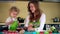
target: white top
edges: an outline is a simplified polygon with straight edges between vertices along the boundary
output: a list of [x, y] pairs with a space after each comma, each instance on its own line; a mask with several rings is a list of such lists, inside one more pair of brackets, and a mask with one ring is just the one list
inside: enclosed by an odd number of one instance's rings
[[15, 18], [8, 17], [5, 22], [8, 23], [12, 21], [13, 19], [13, 21], [17, 19]]
[[[46, 21], [46, 16], [43, 12], [39, 20], [40, 22], [40, 26], [37, 28], [35, 28], [35, 31], [39, 31], [37, 32], [43, 31], [44, 25]], [[25, 27], [28, 27], [29, 19], [29, 14], [24, 22], [25, 23]]]
[[[8, 24], [9, 22], [17, 20], [18, 19], [14, 18], [8, 17], [5, 22], [5, 24]], [[8, 25], [9, 27], [10, 29], [10, 24]]]

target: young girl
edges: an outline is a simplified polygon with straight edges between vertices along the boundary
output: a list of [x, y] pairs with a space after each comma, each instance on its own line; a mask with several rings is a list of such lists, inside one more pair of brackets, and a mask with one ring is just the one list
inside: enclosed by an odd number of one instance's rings
[[15, 7], [11, 7], [9, 14], [9, 16], [6, 20], [6, 24], [10, 29], [11, 24], [16, 20], [17, 22], [17, 16], [19, 12], [19, 11], [20, 10]]
[[39, 8], [39, 4], [38, 1], [30, 1], [28, 4], [28, 10], [29, 14], [26, 19], [25, 22], [25, 27], [29, 28], [28, 29], [28, 31], [42, 31], [46, 20], [46, 17], [44, 13], [43, 14]]

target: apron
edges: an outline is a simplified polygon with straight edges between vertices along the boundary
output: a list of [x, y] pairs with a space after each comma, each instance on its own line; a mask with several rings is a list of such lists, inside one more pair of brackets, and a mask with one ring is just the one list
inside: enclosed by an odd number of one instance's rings
[[40, 21], [39, 20], [35, 22], [29, 22], [29, 26], [31, 23], [33, 26], [33, 28], [38, 28], [40, 25]]

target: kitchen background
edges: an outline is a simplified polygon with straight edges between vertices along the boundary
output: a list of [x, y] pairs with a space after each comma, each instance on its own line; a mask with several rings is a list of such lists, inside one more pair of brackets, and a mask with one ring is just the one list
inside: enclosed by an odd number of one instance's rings
[[[1, 2], [0, 3], [0, 26], [3, 22], [4, 25], [6, 19], [9, 15], [9, 9], [13, 6], [15, 6], [20, 9], [20, 12], [18, 16], [22, 18], [27, 18], [25, 17], [29, 14], [28, 13], [27, 9], [28, 1], [10, 1], [12, 2], [7, 1], [9, 2], [5, 1], [6, 2], [3, 1]], [[39, 2], [40, 4], [40, 8], [46, 15], [46, 24], [60, 24], [60, 22], [53, 22], [53, 18], [57, 17], [60, 18], [60, 3], [56, 2]]]

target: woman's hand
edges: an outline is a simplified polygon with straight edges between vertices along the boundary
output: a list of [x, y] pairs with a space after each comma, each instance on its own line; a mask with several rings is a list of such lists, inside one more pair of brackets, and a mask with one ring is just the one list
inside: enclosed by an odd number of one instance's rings
[[29, 26], [28, 31], [34, 31], [36, 29], [34, 28], [30, 28]]
[[34, 31], [36, 29], [32, 27], [33, 26], [28, 26], [28, 31]]

